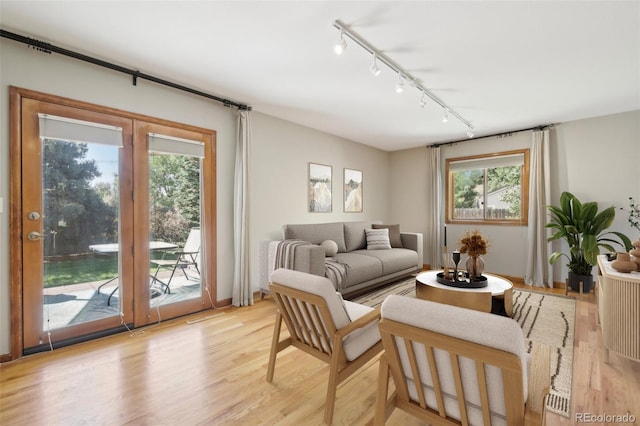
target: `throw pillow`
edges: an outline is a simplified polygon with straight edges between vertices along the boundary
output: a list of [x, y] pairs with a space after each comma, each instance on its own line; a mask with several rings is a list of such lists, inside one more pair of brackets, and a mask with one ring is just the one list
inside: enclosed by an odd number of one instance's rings
[[399, 224], [391, 225], [373, 224], [372, 227], [374, 229], [382, 229], [386, 228], [389, 229], [389, 237], [390, 243], [392, 248], [403, 248], [400, 232]]
[[324, 240], [320, 245], [324, 248], [326, 257], [332, 257], [336, 255], [338, 251], [338, 246], [336, 242], [332, 240]]
[[365, 229], [366, 236], [367, 242], [367, 250], [382, 250], [391, 249], [389, 238], [389, 229], [385, 228], [383, 229]]

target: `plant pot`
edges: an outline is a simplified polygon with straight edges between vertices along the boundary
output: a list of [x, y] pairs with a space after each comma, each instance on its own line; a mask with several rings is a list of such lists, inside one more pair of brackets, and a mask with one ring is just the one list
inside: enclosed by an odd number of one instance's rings
[[593, 286], [593, 275], [579, 275], [569, 271], [568, 276], [568, 284], [572, 291], [580, 291], [579, 284], [582, 280], [583, 286], [583, 293], [588, 293], [592, 290]]

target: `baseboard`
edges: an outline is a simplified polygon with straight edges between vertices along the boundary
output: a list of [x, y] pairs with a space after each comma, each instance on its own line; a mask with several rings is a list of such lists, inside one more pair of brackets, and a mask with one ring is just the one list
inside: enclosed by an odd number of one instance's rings
[[4, 354], [0, 355], [0, 363], [3, 363], [11, 361], [13, 359], [11, 355], [12, 354]]
[[524, 285], [524, 279], [523, 277], [507, 276], [509, 275], [499, 274], [495, 274], [510, 281], [514, 284], [520, 284]]

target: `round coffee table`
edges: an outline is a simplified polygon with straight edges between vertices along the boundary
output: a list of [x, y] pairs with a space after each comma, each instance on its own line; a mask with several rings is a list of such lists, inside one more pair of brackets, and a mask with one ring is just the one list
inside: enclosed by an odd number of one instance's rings
[[512, 300], [513, 284], [507, 279], [491, 274], [483, 274], [487, 279], [487, 286], [482, 288], [474, 288], [456, 287], [450, 286], [437, 282], [437, 275], [442, 270], [435, 270], [419, 273], [416, 278], [416, 294], [418, 298], [482, 311], [489, 312], [511, 316], [513, 304]]

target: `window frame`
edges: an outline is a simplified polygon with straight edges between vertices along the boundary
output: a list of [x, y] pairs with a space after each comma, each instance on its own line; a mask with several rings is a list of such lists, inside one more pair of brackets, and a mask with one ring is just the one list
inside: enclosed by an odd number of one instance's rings
[[[450, 224], [481, 225], [528, 226], [529, 192], [529, 149], [519, 149], [486, 154], [481, 154], [470, 156], [451, 158], [445, 159], [445, 223]], [[465, 220], [453, 218], [454, 211], [453, 198], [453, 172], [450, 165], [455, 162], [474, 161], [485, 159], [489, 159], [514, 155], [524, 155], [524, 163], [521, 170], [521, 217], [518, 219], [487, 219], [489, 218]], [[486, 215], [486, 203], [483, 204], [483, 215]], [[486, 189], [486, 176], [484, 184]], [[486, 197], [486, 190], [483, 195]]]

